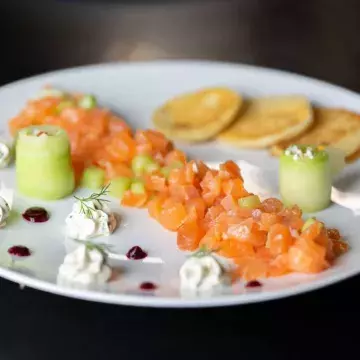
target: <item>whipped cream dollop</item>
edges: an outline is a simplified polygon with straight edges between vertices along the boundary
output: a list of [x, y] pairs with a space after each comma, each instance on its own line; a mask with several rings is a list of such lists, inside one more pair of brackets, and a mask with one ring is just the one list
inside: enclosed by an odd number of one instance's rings
[[38, 137], [48, 137], [49, 135], [50, 134], [45, 131], [40, 130], [40, 129], [35, 128], [31, 131], [31, 135]]
[[14, 190], [6, 187], [2, 182], [0, 185], [0, 228], [5, 226], [6, 225], [6, 221], [10, 215], [11, 210], [13, 202], [14, 192]]
[[315, 148], [310, 146], [304, 147], [300, 147], [296, 145], [290, 145], [285, 151], [285, 155], [287, 156], [291, 156], [294, 160], [298, 160], [302, 158], [314, 159], [316, 150]]
[[111, 224], [114, 220], [114, 216], [106, 206], [97, 200], [91, 200], [89, 201], [78, 201], [74, 203], [71, 213], [67, 217], [65, 221], [66, 223], [66, 235], [74, 239], [85, 240], [98, 236], [109, 236], [113, 230], [113, 226]]
[[179, 273], [180, 277], [181, 287], [190, 290], [207, 291], [212, 289], [223, 284], [227, 278], [224, 273], [224, 270], [218, 261], [211, 255], [200, 256], [202, 257], [193, 256], [186, 260], [180, 269]]
[[57, 281], [58, 279], [58, 284], [66, 286], [72, 286], [84, 288], [92, 287], [95, 285], [100, 285], [106, 283], [111, 276], [112, 270], [106, 263], [106, 258], [103, 252], [95, 246], [90, 248], [86, 244], [82, 244], [73, 251], [65, 256], [63, 264], [59, 267]]
[[10, 163], [12, 159], [12, 153], [11, 148], [9, 145], [2, 141], [0, 141], [0, 168], [4, 168], [8, 166]]

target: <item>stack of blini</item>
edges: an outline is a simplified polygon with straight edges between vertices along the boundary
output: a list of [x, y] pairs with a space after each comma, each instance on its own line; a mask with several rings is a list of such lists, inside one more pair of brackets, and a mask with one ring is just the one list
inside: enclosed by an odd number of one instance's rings
[[209, 88], [176, 97], [170, 100], [156, 110], [153, 116], [153, 122], [155, 127], [170, 139], [189, 142], [200, 142], [215, 139], [224, 144], [239, 148], [257, 149], [268, 148], [273, 155], [279, 155], [291, 144], [335, 147], [343, 151], [348, 161], [354, 160], [360, 151], [360, 115], [343, 109], [313, 107], [306, 97], [297, 95], [279, 96], [273, 96], [245, 99], [235, 91], [227, 88]]

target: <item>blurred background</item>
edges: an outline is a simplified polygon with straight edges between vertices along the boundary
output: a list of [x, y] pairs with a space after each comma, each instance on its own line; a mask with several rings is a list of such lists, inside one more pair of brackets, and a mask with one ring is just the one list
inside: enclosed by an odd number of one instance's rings
[[24, 0], [0, 1], [0, 32], [3, 38], [1, 47], [0, 82], [4, 83], [23, 77], [50, 70], [99, 62], [189, 58], [231, 61], [289, 70], [333, 82], [360, 91], [360, 43], [358, 39], [358, 31], [360, 16], [360, 0], [333, 1], [329, 0], [305, 0], [301, 1], [281, 0], [147, 0], [90, 1], [80, 0], [36, 1]]

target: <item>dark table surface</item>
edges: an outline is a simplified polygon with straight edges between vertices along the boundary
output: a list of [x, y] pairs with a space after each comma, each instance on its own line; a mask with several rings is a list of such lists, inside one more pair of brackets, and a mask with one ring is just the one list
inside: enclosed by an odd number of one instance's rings
[[[159, 58], [197, 58], [232, 61], [279, 68], [305, 74], [339, 84], [360, 91], [360, 42], [358, 38], [360, 18], [360, 1], [283, 1], [279, 0], [199, 1], [159, 1], [152, 5], [143, 1], [86, 2], [68, 1], [0, 1], [0, 31], [2, 38], [0, 77], [1, 84], [36, 73], [65, 67], [97, 62], [124, 60], [149, 60]], [[227, 356], [244, 359], [261, 358], [278, 359], [350, 357], [357, 359], [360, 294], [360, 276], [330, 287], [292, 298], [247, 306], [198, 310], [169, 310], [136, 308], [98, 304], [60, 297], [30, 289], [20, 290], [18, 285], [0, 279], [0, 360], [45, 359], [101, 359], [114, 356], [124, 359], [155, 358], [158, 354], [174, 358], [218, 358]]]

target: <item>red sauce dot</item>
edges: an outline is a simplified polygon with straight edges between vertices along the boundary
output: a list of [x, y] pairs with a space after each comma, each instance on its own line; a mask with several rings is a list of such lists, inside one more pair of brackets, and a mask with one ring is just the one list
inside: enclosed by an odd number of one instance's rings
[[142, 283], [141, 283], [139, 287], [140, 287], [141, 291], [142, 290], [148, 291], [155, 290], [157, 289], [157, 285], [153, 284], [155, 283], [149, 282], [144, 282]]
[[128, 251], [126, 255], [128, 259], [133, 260], [139, 260], [143, 259], [147, 257], [147, 253], [140, 247], [138, 246], [134, 246]]
[[28, 247], [19, 245], [15, 245], [17, 246], [13, 246], [8, 249], [8, 252], [10, 255], [22, 257], [26, 257], [31, 255], [30, 249]]
[[251, 280], [253, 281], [249, 281], [245, 286], [247, 288], [261, 287], [263, 285], [260, 282], [256, 280]]
[[38, 207], [32, 207], [28, 209], [22, 214], [22, 215], [24, 219], [30, 222], [35, 223], [40, 223], [45, 222], [49, 220], [49, 215], [45, 208]]

